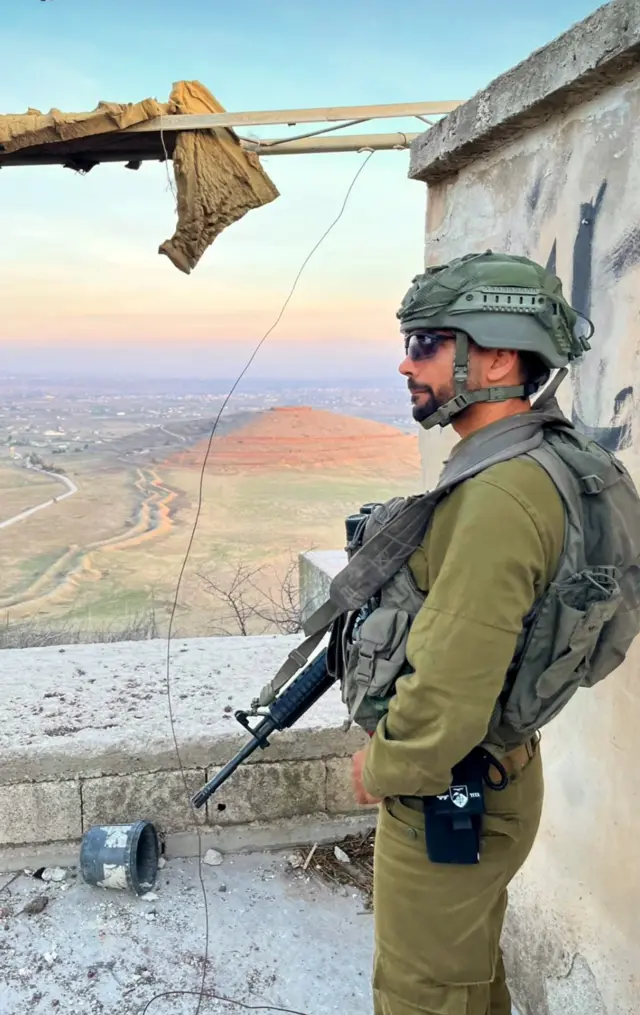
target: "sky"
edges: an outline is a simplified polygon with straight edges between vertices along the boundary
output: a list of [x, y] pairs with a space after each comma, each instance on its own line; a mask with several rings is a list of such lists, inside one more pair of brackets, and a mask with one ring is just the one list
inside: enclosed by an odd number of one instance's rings
[[[58, 167], [4, 168], [0, 174], [0, 372], [98, 373], [157, 376], [228, 377], [238, 371], [276, 318], [304, 259], [339, 211], [363, 153], [263, 157], [262, 164], [282, 195], [265, 208], [255, 209], [220, 235], [189, 277], [156, 250], [174, 232], [175, 212], [165, 166], [148, 162], [136, 173], [117, 165], [101, 165], [84, 177]], [[316, 4], [290, 0], [46, 0], [0, 0], [0, 112], [94, 109], [99, 101], [134, 102], [150, 96], [166, 102], [175, 80], [201, 80], [228, 111], [465, 99], [593, 11], [593, 0], [540, 0], [534, 5], [505, 0], [329, 0]], [[399, 362], [401, 349], [395, 313], [412, 277], [423, 268], [426, 186], [408, 179], [408, 151], [375, 152], [358, 179], [342, 219], [308, 264], [279, 326], [261, 348], [255, 367], [266, 377], [378, 377]], [[423, 130], [420, 120], [376, 121], [355, 131]], [[323, 125], [250, 128], [256, 137], [282, 136]]]

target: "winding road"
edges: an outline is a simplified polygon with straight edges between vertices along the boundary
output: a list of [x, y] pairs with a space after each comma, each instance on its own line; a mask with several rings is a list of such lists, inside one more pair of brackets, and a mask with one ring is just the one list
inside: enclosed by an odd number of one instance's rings
[[184, 443], [186, 443], [186, 437], [175, 433], [167, 429], [164, 425], [160, 425], [159, 428], [160, 430], [168, 435], [173, 437], [179, 440]]
[[66, 476], [43, 469], [32, 470], [37, 471], [53, 477], [58, 480], [64, 483], [68, 488], [67, 492], [39, 504], [31, 508], [21, 512], [6, 520], [0, 523], [0, 529], [5, 528], [18, 522], [41, 510], [42, 510], [78, 492], [78, 487]]
[[[112, 552], [133, 548], [159, 536], [168, 534], [172, 528], [172, 505], [180, 493], [165, 484], [153, 468], [137, 468], [138, 477], [134, 484], [141, 496], [136, 510], [137, 516], [131, 525], [124, 530], [84, 545], [72, 544], [27, 586], [0, 596], [0, 610], [13, 609], [14, 617], [19, 614], [26, 616], [32, 612], [35, 606], [76, 595], [79, 583], [87, 580], [94, 581], [104, 577], [101, 568], [95, 564], [94, 553]], [[6, 525], [50, 504], [52, 499], [0, 524]], [[71, 481], [58, 473], [55, 478], [63, 479], [70, 490], [56, 500], [69, 496], [78, 490]]]

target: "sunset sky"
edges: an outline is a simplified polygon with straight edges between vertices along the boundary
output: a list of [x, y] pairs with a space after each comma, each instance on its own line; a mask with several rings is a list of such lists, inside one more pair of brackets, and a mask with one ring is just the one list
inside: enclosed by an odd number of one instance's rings
[[[221, 235], [189, 277], [181, 274], [156, 248], [173, 233], [175, 215], [164, 166], [147, 162], [137, 174], [117, 165], [99, 166], [84, 178], [57, 167], [3, 169], [0, 173], [0, 351], [0, 372], [44, 370], [219, 377], [232, 376], [273, 321], [305, 256], [337, 213], [363, 154], [265, 157], [262, 163], [282, 194], [272, 205], [252, 212]], [[92, 109], [100, 100], [135, 101], [151, 96], [166, 102], [174, 80], [200, 79], [229, 111], [466, 98], [594, 9], [593, 0], [540, 0], [533, 6], [507, 0], [365, 0], [326, 0], [321, 4], [276, 0], [179, 0], [0, 0], [0, 112]], [[261, 352], [255, 368], [265, 376], [378, 376], [400, 356], [395, 311], [413, 275], [423, 267], [425, 186], [407, 179], [408, 152], [376, 153], [361, 175], [343, 219], [311, 261], [281, 324]], [[416, 120], [381, 121], [356, 130], [423, 129]], [[284, 132], [272, 127], [250, 129], [259, 137]]]

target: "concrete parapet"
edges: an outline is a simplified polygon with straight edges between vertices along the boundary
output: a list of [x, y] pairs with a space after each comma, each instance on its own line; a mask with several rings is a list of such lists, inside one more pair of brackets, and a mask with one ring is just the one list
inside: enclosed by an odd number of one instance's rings
[[[247, 823], [255, 820], [264, 821], [322, 812], [326, 812], [326, 770], [324, 760], [300, 760], [295, 762], [263, 763], [244, 767], [235, 772], [214, 799], [210, 801], [208, 823], [222, 825]], [[207, 777], [213, 777], [218, 770], [212, 770]]]
[[[185, 779], [190, 796], [206, 781], [204, 771], [188, 770], [183, 774], [179, 771], [159, 771], [153, 774], [136, 772], [126, 775], [106, 776], [81, 780], [82, 814], [82, 832], [94, 825], [132, 823], [140, 819], [151, 820], [165, 832], [180, 831], [194, 823], [185, 788]], [[207, 817], [206, 807], [196, 812], [196, 818], [200, 824], [205, 824]]]
[[627, 73], [636, 73], [640, 49], [640, 0], [615, 0], [602, 6], [591, 15], [499, 77], [414, 141], [411, 150], [410, 177], [432, 183], [454, 174], [463, 167], [545, 122], [554, 115], [585, 103]]
[[[190, 795], [208, 780], [246, 742], [248, 735], [235, 721], [234, 711], [247, 705], [301, 637], [297, 636], [193, 639], [172, 643], [169, 671], [173, 717], [184, 777], [175, 751], [169, 718], [166, 678], [166, 642], [162, 640], [102, 645], [73, 645], [63, 648], [8, 650], [3, 653], [4, 677], [7, 688], [7, 719], [0, 733], [0, 867], [23, 866], [42, 848], [67, 852], [91, 825], [151, 819], [176, 848], [195, 837], [193, 815], [185, 791], [184, 778]], [[343, 732], [344, 707], [337, 688], [331, 690], [288, 732], [274, 735], [267, 751], [258, 751], [198, 813], [198, 821], [214, 844], [217, 834], [251, 848], [279, 840], [277, 822], [294, 822], [296, 839], [304, 841], [304, 828], [366, 811], [349, 798], [350, 756], [365, 740], [358, 728]]]
[[[326, 809], [328, 813], [342, 814], [353, 813], [354, 808], [351, 781], [351, 770], [350, 759], [340, 758], [332, 758], [326, 760]], [[358, 808], [364, 811], [371, 811], [371, 806]]]

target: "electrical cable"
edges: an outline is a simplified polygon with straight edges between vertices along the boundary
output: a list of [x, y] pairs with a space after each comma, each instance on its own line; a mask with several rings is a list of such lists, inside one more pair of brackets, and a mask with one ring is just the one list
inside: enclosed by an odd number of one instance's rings
[[231, 1004], [249, 1011], [263, 1011], [284, 1013], [284, 1015], [308, 1015], [308, 1013], [296, 1010], [267, 1005], [254, 1005], [250, 1004], [226, 997], [210, 991], [200, 992], [202, 991], [177, 990], [179, 991], [170, 991], [158, 996], [167, 997], [173, 997], [186, 995], [190, 995], [209, 998], [213, 1000], [217, 1000], [227, 1004]]
[[[270, 148], [285, 143], [315, 137], [341, 129], [369, 122], [370, 118], [363, 118], [339, 123], [323, 128], [297, 135], [270, 140], [264, 140], [256, 138], [250, 138], [239, 134], [231, 127], [240, 141], [260, 148], [266, 151]], [[164, 137], [164, 126], [162, 113], [160, 116], [160, 138], [164, 154], [164, 159], [167, 169], [168, 184], [177, 204], [177, 199], [172, 181], [169, 174], [168, 167], [169, 157]], [[167, 119], [167, 129], [171, 130], [170, 119]]]
[[370, 118], [364, 118], [345, 122], [294, 136], [271, 140], [252, 139], [238, 134], [237, 136], [241, 141], [267, 149], [273, 146], [314, 137], [340, 129], [368, 122]]
[[[182, 581], [193, 543], [201, 512], [205, 471], [214, 436], [221, 416], [231, 398], [265, 341], [278, 325], [295, 291], [303, 271], [315, 253], [342, 217], [353, 189], [360, 175], [374, 154], [373, 150], [364, 148], [369, 153], [357, 170], [349, 186], [338, 214], [305, 258], [295, 278], [292, 286], [274, 322], [260, 340], [226, 396], [214, 421], [200, 473], [199, 496], [195, 519], [187, 549], [180, 571], [168, 626], [166, 665], [166, 688], [170, 722], [175, 751], [198, 840], [198, 872], [204, 900], [205, 922], [205, 948], [200, 991], [172, 991], [155, 994], [142, 1009], [141, 1015], [145, 1015], [153, 1003], [163, 997], [198, 995], [198, 1002], [194, 1015], [199, 1015], [204, 997], [211, 997], [247, 1009], [251, 1007], [247, 1004], [218, 996], [205, 990], [209, 947], [209, 918], [207, 894], [202, 872], [202, 838], [177, 740], [171, 695], [170, 662], [171, 635]], [[291, 1015], [309, 1015], [276, 1006], [263, 1006], [255, 1010], [287, 1012]]]

